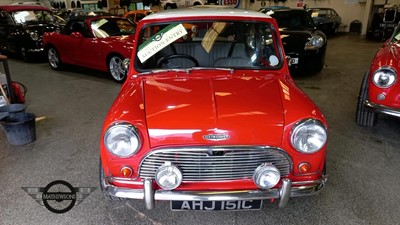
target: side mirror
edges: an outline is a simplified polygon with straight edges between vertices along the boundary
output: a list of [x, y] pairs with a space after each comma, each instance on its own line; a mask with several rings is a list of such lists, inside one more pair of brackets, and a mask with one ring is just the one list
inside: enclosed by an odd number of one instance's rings
[[289, 68], [292, 64], [292, 58], [290, 56], [286, 56], [286, 60], [288, 64]]
[[81, 38], [84, 36], [79, 32], [72, 32], [71, 35], [72, 37], [77, 38]]
[[130, 59], [129, 58], [125, 58], [122, 63], [123, 68], [127, 71], [128, 71], [130, 63]]

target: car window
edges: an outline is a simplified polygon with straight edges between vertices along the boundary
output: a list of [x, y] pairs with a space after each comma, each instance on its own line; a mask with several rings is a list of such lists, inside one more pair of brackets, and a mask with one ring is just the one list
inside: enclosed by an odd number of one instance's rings
[[117, 18], [104, 18], [100, 19], [91, 21], [91, 28], [95, 36], [95, 37], [102, 38], [113, 36], [119, 36], [123, 35], [134, 34], [135, 32], [136, 26], [131, 22], [127, 19]]
[[392, 39], [393, 42], [399, 42], [400, 40], [400, 27], [399, 25], [395, 28], [397, 29], [393, 32]]
[[306, 11], [298, 10], [294, 10], [292, 11], [277, 11], [272, 14], [271, 13], [271, 17], [275, 18], [280, 28], [292, 28], [298, 29], [311, 28], [315, 27], [311, 17], [310, 16]]
[[12, 13], [12, 15], [16, 23], [21, 23], [19, 24], [28, 23], [49, 23], [54, 22], [55, 19], [54, 18], [51, 12], [47, 11], [37, 10], [25, 10], [23, 11], [17, 11]]
[[242, 68], [275, 69], [280, 68], [283, 62], [281, 52], [278, 47], [277, 36], [277, 31], [268, 23], [242, 22], [237, 21], [199, 22], [194, 21], [190, 22], [158, 25], [154, 25], [143, 28], [140, 32], [140, 36], [136, 55], [138, 70], [148, 70], [170, 68], [212, 67], [225, 68]]
[[136, 17], [135, 22], [138, 22], [146, 16], [145, 14], [138, 14], [140, 13], [136, 14]]
[[4, 26], [7, 25], [12, 25], [13, 23], [12, 19], [11, 19], [9, 14], [6, 12], [0, 12], [0, 25]]

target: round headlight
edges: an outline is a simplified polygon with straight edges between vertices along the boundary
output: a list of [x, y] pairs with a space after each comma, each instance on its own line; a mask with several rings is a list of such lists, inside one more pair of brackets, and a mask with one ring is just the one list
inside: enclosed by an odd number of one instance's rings
[[320, 35], [313, 35], [305, 45], [305, 49], [317, 49], [321, 48], [324, 44], [325, 42], [325, 38]]
[[313, 153], [319, 151], [325, 144], [327, 140], [327, 132], [325, 126], [319, 121], [313, 119], [309, 119], [300, 122], [294, 126], [291, 135], [291, 142], [293, 147], [300, 152], [305, 153]]
[[31, 31], [30, 36], [33, 41], [37, 41], [39, 38], [39, 37], [38, 33], [34, 32], [32, 32]]
[[136, 128], [131, 125], [126, 123], [116, 124], [110, 127], [106, 132], [104, 138], [104, 143], [108, 151], [113, 154], [120, 157], [128, 157], [132, 155], [138, 151], [141, 145], [141, 142]]
[[172, 190], [176, 188], [181, 184], [182, 180], [182, 174], [179, 168], [171, 163], [172, 162], [166, 162], [166, 163], [160, 166], [156, 172], [155, 177], [155, 179], [158, 185], [165, 190]]
[[397, 79], [397, 75], [395, 71], [391, 68], [381, 68], [375, 72], [373, 78], [373, 83], [377, 86], [381, 88], [385, 88], [389, 87], [394, 84]]
[[259, 166], [258, 166], [254, 173], [253, 178], [253, 180], [258, 187], [264, 189], [272, 188], [273, 187], [279, 182], [280, 178], [280, 172], [274, 165], [265, 163]]

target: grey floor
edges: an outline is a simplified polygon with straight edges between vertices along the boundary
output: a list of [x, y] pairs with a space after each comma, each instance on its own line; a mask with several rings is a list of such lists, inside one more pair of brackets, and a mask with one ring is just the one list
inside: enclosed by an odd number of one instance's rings
[[131, 201], [110, 203], [104, 200], [99, 187], [80, 204], [65, 214], [54, 214], [36, 202], [20, 187], [43, 187], [55, 180], [65, 180], [77, 187], [98, 187], [98, 169], [100, 130], [107, 111], [119, 91], [120, 85], [115, 83], [104, 74], [79, 68], [70, 68], [66, 71], [59, 72], [51, 70], [46, 62], [25, 63], [14, 59], [9, 60], [12, 79], [25, 83], [28, 88], [26, 99], [27, 112], [32, 112], [44, 119], [36, 123], [37, 140], [25, 146], [13, 146], [8, 144], [4, 133], [0, 131], [0, 224], [149, 224], [156, 225], [179, 224], [359, 224], [399, 224], [400, 218], [400, 175], [400, 124], [398, 119], [381, 116], [376, 127], [370, 128], [359, 127], [354, 121], [356, 100], [363, 74], [369, 67], [372, 57], [381, 43], [370, 42], [357, 35], [340, 35], [329, 39], [329, 44], [325, 67], [321, 73], [311, 76], [294, 76], [296, 82], [317, 104], [325, 115], [330, 127], [327, 160], [329, 179], [327, 187], [318, 196], [291, 199], [287, 207], [280, 210], [277, 205], [265, 202], [261, 211], [243, 212], [170, 212], [168, 203], [158, 203], [153, 211], [145, 210], [141, 201]]

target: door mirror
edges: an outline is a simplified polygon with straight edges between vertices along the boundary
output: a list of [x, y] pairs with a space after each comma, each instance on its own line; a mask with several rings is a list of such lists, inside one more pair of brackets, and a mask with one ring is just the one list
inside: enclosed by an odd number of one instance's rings
[[129, 58], [125, 58], [122, 63], [123, 66], [126, 71], [128, 71], [130, 62], [130, 59]]
[[289, 68], [292, 64], [292, 58], [290, 56], [286, 56], [286, 60], [288, 64]]
[[79, 32], [72, 32], [71, 35], [72, 37], [77, 38], [81, 38], [84, 36]]

